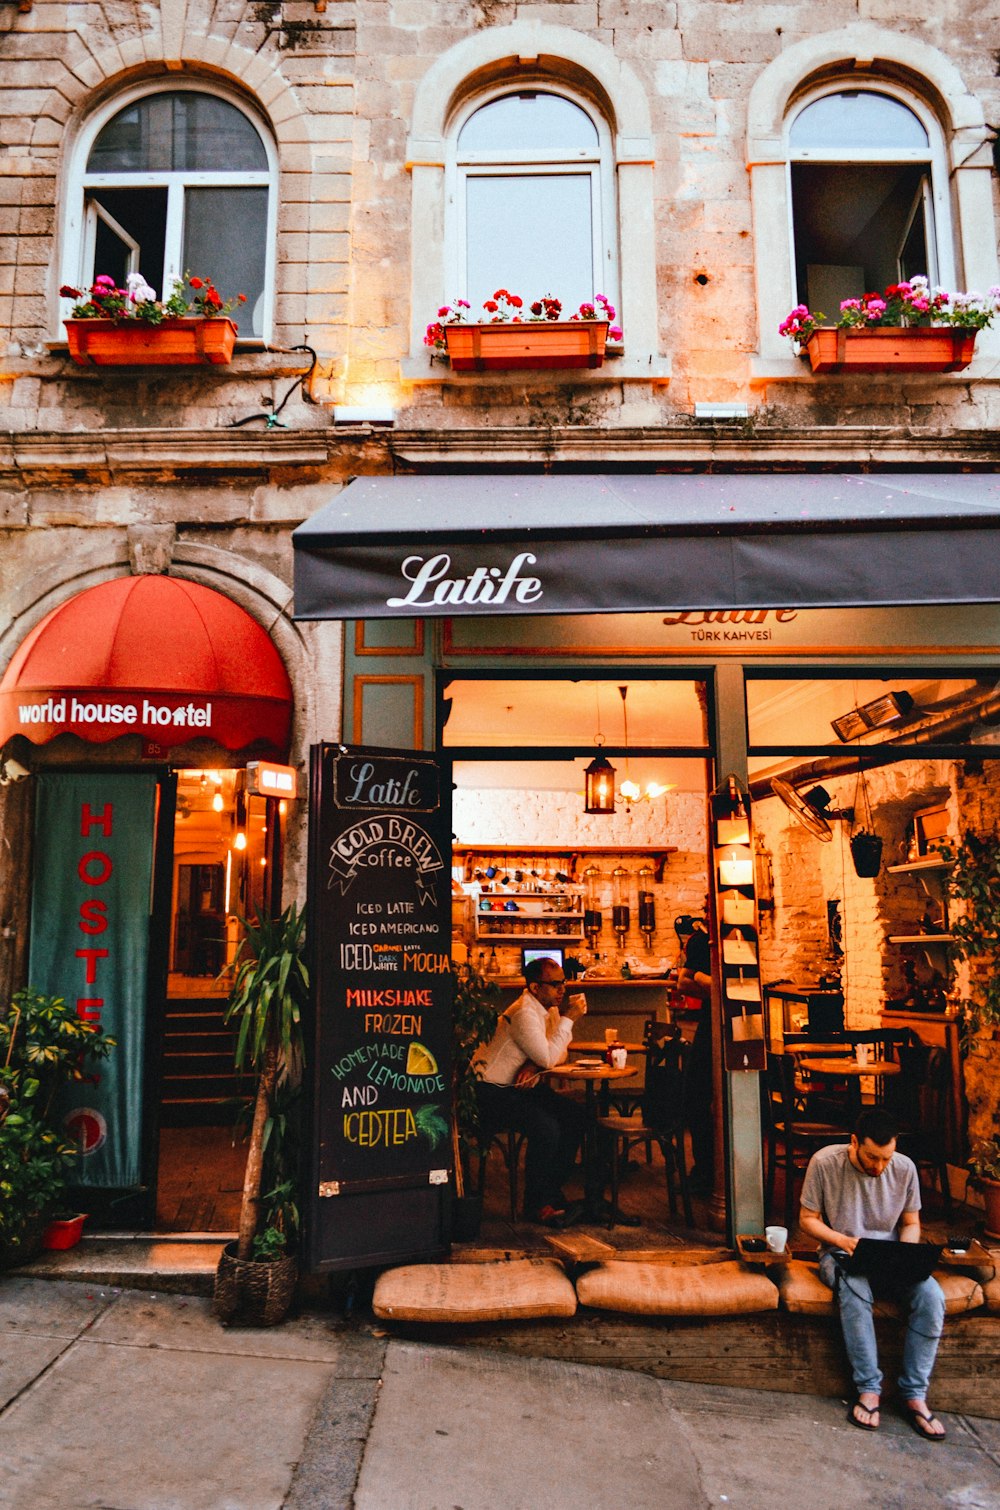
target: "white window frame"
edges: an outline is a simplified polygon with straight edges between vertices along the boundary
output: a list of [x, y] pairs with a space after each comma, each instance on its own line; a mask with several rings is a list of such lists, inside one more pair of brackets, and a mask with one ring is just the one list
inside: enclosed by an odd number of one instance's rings
[[[184, 196], [188, 188], [265, 187], [268, 191], [265, 237], [265, 280], [260, 332], [239, 337], [241, 344], [267, 342], [272, 331], [275, 299], [278, 161], [272, 135], [263, 117], [233, 92], [203, 81], [172, 74], [167, 80], [140, 83], [113, 96], [88, 118], [73, 147], [67, 182], [60, 283], [80, 287], [88, 286], [100, 269], [92, 269], [95, 227], [87, 203], [88, 190], [116, 188], [159, 188], [168, 191], [164, 253], [164, 288], [156, 292], [162, 297], [169, 296], [175, 279], [183, 275]], [[153, 95], [180, 92], [214, 95], [243, 113], [262, 142], [267, 160], [267, 169], [236, 172], [169, 171], [96, 173], [87, 171], [87, 162], [98, 135], [118, 113], [132, 104]], [[59, 300], [58, 331], [61, 335], [61, 321], [69, 315], [73, 300]], [[218, 279], [218, 269], [205, 269], [208, 275]]]
[[[617, 314], [624, 331], [624, 354], [598, 370], [573, 373], [573, 383], [630, 382], [660, 384], [670, 381], [670, 360], [659, 348], [656, 243], [655, 158], [649, 102], [644, 82], [610, 48], [577, 30], [532, 20], [476, 30], [439, 56], [416, 83], [405, 167], [412, 177], [410, 279], [410, 347], [400, 367], [404, 382], [464, 385], [481, 381], [478, 374], [452, 373], [444, 363], [431, 361], [422, 337], [437, 308], [456, 296], [454, 252], [445, 246], [445, 225], [452, 225], [454, 188], [445, 187], [448, 144], [455, 120], [464, 109], [524, 86], [564, 94], [576, 102], [579, 79], [586, 80], [584, 109], [602, 121], [613, 144], [608, 185], [602, 185], [602, 197], [610, 191], [614, 209], [605, 234], [617, 257]], [[550, 381], [550, 374], [518, 374], [518, 384]]]
[[[751, 376], [757, 387], [772, 380], [802, 379], [803, 368], [777, 327], [795, 303], [787, 133], [788, 120], [811, 98], [849, 80], [852, 87], [899, 95], [927, 123], [932, 121], [931, 143], [941, 142], [942, 164], [934, 185], [935, 232], [939, 278], [958, 287], [982, 291], [1000, 283], [993, 202], [992, 138], [979, 100], [971, 94], [951, 59], [927, 43], [865, 22], [857, 22], [834, 32], [817, 33], [783, 50], [761, 73], [750, 91], [747, 116], [747, 166], [750, 177], [758, 317], [758, 354], [752, 359]], [[941, 381], [959, 381], [991, 375], [1000, 356], [1000, 330], [980, 331], [971, 374]]]
[[[447, 299], [465, 296], [467, 205], [466, 186], [470, 177], [543, 177], [547, 175], [585, 174], [591, 182], [591, 254], [595, 285], [588, 294], [605, 293], [616, 309], [620, 301], [617, 244], [617, 214], [614, 191], [613, 144], [607, 123], [590, 102], [551, 78], [502, 84], [465, 102], [450, 124], [446, 148], [445, 264], [453, 281]], [[462, 130], [475, 113], [511, 93], [542, 92], [567, 101], [582, 111], [595, 129], [598, 141], [594, 150], [560, 151], [541, 149], [515, 154], [499, 151], [461, 152], [459, 144]], [[516, 290], [528, 299], [550, 292], [559, 298], [560, 289]]]
[[[895, 82], [871, 76], [860, 79], [854, 74], [828, 79], [799, 96], [787, 113], [784, 129], [789, 212], [788, 221], [790, 263], [794, 282], [796, 265], [792, 181], [793, 163], [865, 166], [919, 164], [926, 165], [930, 181], [930, 210], [926, 226], [929, 282], [952, 289], [956, 287], [951, 216], [947, 192], [947, 161], [940, 123], [918, 96]], [[804, 110], [820, 99], [847, 91], [859, 93], [878, 94], [894, 100], [909, 109], [927, 133], [928, 146], [924, 148], [795, 148], [790, 141], [793, 125]], [[805, 290], [796, 289], [795, 302], [806, 302]]]

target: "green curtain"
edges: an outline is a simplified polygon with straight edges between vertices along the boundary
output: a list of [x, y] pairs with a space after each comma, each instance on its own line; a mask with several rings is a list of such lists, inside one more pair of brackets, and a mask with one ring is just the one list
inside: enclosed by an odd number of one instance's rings
[[109, 1059], [91, 1067], [94, 1074], [71, 1088], [63, 1099], [67, 1130], [83, 1150], [74, 1184], [108, 1188], [131, 1188], [140, 1184], [148, 954], [156, 796], [156, 774], [99, 772], [88, 774], [49, 773], [38, 776], [30, 941], [29, 985], [42, 993], [63, 996], [85, 1019], [97, 1022], [118, 1041]]

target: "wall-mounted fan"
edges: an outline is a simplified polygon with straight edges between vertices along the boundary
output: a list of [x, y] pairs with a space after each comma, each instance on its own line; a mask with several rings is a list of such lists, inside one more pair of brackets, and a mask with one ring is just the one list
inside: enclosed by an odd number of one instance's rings
[[816, 786], [803, 795], [790, 784], [777, 777], [771, 780], [772, 789], [781, 799], [798, 821], [815, 837], [824, 842], [831, 842], [833, 835], [830, 820], [843, 819], [853, 822], [854, 808], [830, 808], [831, 796], [822, 786]]

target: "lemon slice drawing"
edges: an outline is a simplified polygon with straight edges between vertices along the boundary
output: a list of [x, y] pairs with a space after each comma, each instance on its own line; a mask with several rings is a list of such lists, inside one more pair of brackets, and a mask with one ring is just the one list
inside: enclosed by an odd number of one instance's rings
[[406, 1073], [414, 1075], [429, 1075], [438, 1073], [438, 1067], [436, 1059], [426, 1047], [418, 1041], [411, 1041], [409, 1045], [406, 1063]]

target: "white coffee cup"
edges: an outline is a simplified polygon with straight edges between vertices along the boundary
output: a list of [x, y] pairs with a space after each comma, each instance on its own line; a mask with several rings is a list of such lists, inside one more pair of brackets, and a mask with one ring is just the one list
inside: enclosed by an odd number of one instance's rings
[[787, 1243], [788, 1231], [784, 1226], [766, 1226], [765, 1231], [765, 1237], [769, 1250], [776, 1253], [784, 1252]]
[[580, 1008], [585, 1015], [587, 1009], [586, 996], [582, 993], [576, 993], [569, 997], [569, 1005], [574, 1008]]
[[867, 1067], [869, 1060], [869, 1045], [865, 1044], [857, 1044], [855, 1051], [858, 1064], [862, 1067]]
[[625, 1068], [627, 1060], [627, 1050], [623, 1047], [613, 1047], [611, 1052], [612, 1066], [619, 1069]]

